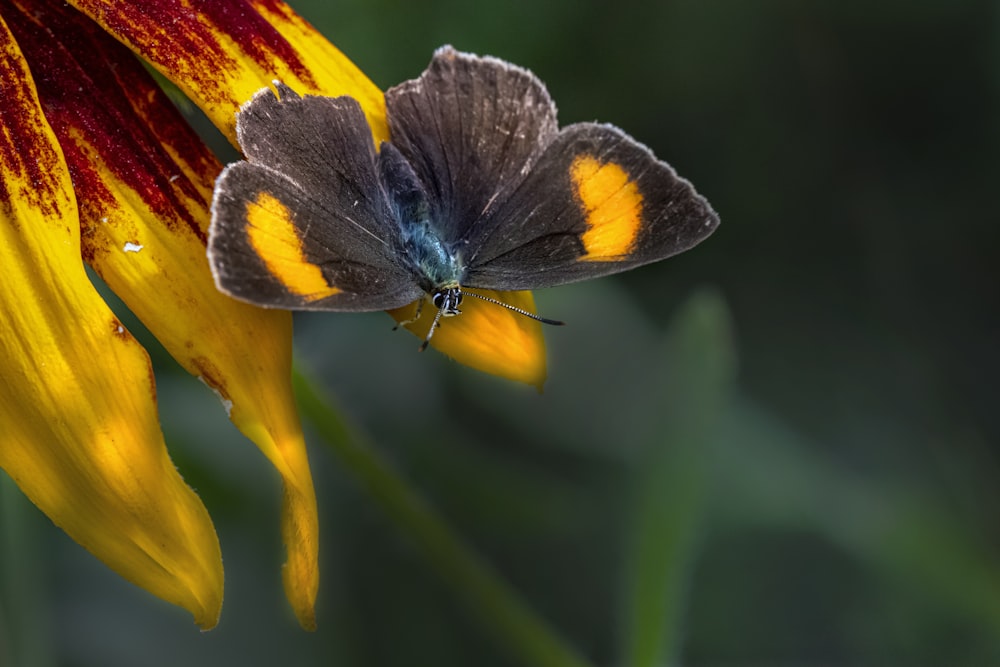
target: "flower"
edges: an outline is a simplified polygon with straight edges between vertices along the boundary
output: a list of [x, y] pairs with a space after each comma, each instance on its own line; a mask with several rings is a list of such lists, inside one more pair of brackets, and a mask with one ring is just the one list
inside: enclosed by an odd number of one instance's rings
[[[287, 552], [284, 580], [286, 595], [302, 626], [312, 629], [318, 582], [318, 522], [315, 496], [301, 428], [291, 389], [291, 316], [288, 312], [263, 310], [229, 299], [215, 289], [204, 252], [213, 182], [222, 166], [184, 121], [132, 52], [138, 54], [185, 92], [233, 142], [235, 111], [256, 91], [278, 78], [301, 92], [353, 96], [362, 104], [377, 140], [387, 138], [382, 93], [338, 51], [279, 0], [146, 1], [74, 0], [72, 6], [39, 0], [0, 0], [0, 259], [5, 273], [0, 289], [0, 415], [4, 428], [0, 464], [32, 501], [73, 538], [124, 577], [164, 599], [188, 609], [204, 629], [216, 624], [223, 600], [220, 547], [207, 511], [170, 462], [158, 423], [149, 357], [103, 302], [85, 275], [81, 256], [185, 368], [217, 392], [235, 425], [262, 450], [281, 475], [284, 487], [282, 533]], [[485, 371], [538, 385], [545, 379], [544, 350], [538, 323], [495, 306], [473, 303], [431, 339], [433, 345], [456, 359]], [[507, 303], [534, 310], [530, 292], [501, 295]], [[423, 319], [407, 327], [422, 336], [430, 322]], [[403, 321], [411, 310], [390, 313]]]
[[[181, 89], [236, 146], [235, 113], [255, 92], [279, 80], [300, 94], [349, 95], [360, 101], [377, 144], [389, 138], [383, 94], [338, 50], [280, 0], [220, 0], [185, 3], [178, 0], [131, 1], [74, 0], [70, 3], [91, 17]], [[468, 366], [541, 388], [546, 374], [544, 341], [539, 323], [485, 302], [464, 301], [462, 318], [453, 318], [433, 336], [430, 345]], [[531, 292], [484, 293], [532, 313], [536, 312]], [[426, 308], [420, 320], [404, 326], [423, 339], [434, 313]], [[397, 321], [408, 322], [417, 306], [389, 312]]]

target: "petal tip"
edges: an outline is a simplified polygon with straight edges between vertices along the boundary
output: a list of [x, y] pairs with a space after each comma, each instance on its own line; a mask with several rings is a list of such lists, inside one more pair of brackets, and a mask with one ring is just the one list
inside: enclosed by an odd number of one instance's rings
[[287, 598], [302, 629], [309, 632], [314, 632], [317, 628], [315, 609], [316, 587], [312, 585], [305, 586], [305, 591], [297, 578], [293, 575], [292, 568], [286, 563], [283, 569], [283, 581]]

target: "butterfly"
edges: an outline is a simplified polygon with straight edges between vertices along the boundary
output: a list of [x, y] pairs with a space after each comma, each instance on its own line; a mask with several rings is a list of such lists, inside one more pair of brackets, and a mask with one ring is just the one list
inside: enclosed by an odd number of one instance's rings
[[437, 310], [423, 349], [442, 318], [459, 314], [463, 296], [482, 298], [546, 322], [559, 324], [499, 302], [477, 291], [528, 290], [559, 285], [625, 271], [687, 250], [711, 234], [720, 223], [717, 214], [690, 184], [644, 146], [613, 125], [584, 122], [558, 128], [555, 106], [542, 82], [529, 71], [496, 58], [463, 53], [446, 46], [437, 50], [424, 73], [385, 92], [390, 140], [377, 146], [359, 103], [351, 97], [301, 96], [280, 82], [257, 93], [237, 114], [237, 137], [246, 159], [226, 167], [216, 181], [207, 253], [218, 288], [234, 297], [265, 307], [338, 311], [388, 310], [427, 300]]

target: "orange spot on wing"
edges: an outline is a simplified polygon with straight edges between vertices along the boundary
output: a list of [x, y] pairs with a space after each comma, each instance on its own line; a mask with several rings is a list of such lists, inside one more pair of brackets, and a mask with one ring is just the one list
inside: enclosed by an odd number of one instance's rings
[[342, 290], [329, 284], [319, 267], [309, 262], [305, 255], [301, 240], [293, 223], [291, 211], [278, 199], [263, 191], [247, 208], [247, 234], [250, 245], [265, 264], [269, 273], [283, 284], [288, 291], [312, 301], [332, 296]]
[[588, 261], [611, 261], [619, 259], [632, 251], [641, 226], [643, 198], [638, 189], [637, 185], [620, 165], [613, 163], [602, 163], [590, 155], [582, 155], [575, 158], [570, 168], [570, 176], [589, 229], [581, 236], [587, 253], [580, 259]]

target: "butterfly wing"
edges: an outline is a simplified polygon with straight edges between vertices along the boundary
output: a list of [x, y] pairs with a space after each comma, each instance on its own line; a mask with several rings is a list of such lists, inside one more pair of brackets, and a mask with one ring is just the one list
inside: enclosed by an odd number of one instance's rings
[[521, 182], [545, 147], [557, 134], [555, 108], [542, 82], [528, 71], [497, 59], [461, 53], [447, 46], [436, 51], [429, 66], [420, 77], [390, 89], [386, 94], [387, 114], [393, 143], [409, 161], [428, 193], [432, 218], [441, 238], [448, 242], [457, 242], [475, 233], [473, 227], [486, 219], [488, 212]]
[[583, 123], [565, 127], [544, 151], [515, 191], [476, 226], [476, 233], [468, 238], [464, 286], [493, 289], [520, 290], [552, 286], [620, 272], [682, 252], [709, 236], [720, 221], [708, 202], [668, 165], [622, 131], [610, 125]]
[[238, 140], [248, 160], [228, 166], [217, 180], [212, 210], [208, 255], [218, 287], [236, 298], [267, 307], [324, 310], [380, 310], [404, 306], [423, 295], [409, 271], [399, 263], [399, 231], [379, 182], [373, 138], [359, 104], [349, 97], [301, 97], [279, 83], [280, 100], [270, 89], [261, 90], [240, 112], [237, 119]]

